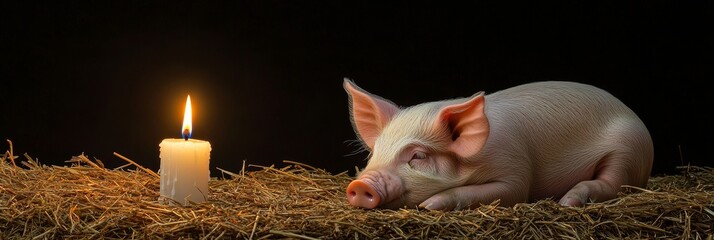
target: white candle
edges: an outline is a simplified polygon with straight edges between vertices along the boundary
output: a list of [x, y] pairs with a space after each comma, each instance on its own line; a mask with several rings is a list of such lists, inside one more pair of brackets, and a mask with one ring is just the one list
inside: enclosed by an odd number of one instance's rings
[[211, 147], [209, 142], [200, 140], [189, 139], [192, 131], [191, 116], [191, 104], [189, 95], [187, 101], [182, 130], [183, 139], [164, 139], [160, 144], [160, 196], [166, 198], [172, 199], [183, 205], [187, 205], [190, 201], [198, 203], [205, 201], [208, 194], [208, 181], [210, 177], [209, 163]]

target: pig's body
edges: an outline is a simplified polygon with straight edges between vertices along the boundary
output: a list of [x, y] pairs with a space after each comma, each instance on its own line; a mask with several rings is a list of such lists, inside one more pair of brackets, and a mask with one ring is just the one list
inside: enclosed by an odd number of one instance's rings
[[[515, 178], [514, 181], [525, 181], [527, 188], [521, 189], [529, 194], [528, 200], [536, 200], [551, 197], [557, 200], [578, 183], [599, 178], [609, 178], [622, 179], [622, 185], [644, 186], [650, 174], [653, 156], [652, 143], [647, 129], [634, 112], [610, 94], [593, 86], [569, 82], [539, 82], [506, 89], [486, 96], [485, 113], [489, 120], [491, 134], [481, 152], [471, 160], [485, 164], [494, 169], [494, 173], [502, 172], [495, 178]], [[607, 166], [614, 166], [608, 171], [601, 171]], [[514, 167], [523, 169], [514, 171]]]
[[345, 87], [351, 97], [353, 123], [358, 134], [372, 152], [372, 157], [363, 172], [347, 189], [348, 199], [352, 205], [363, 207], [386, 207], [419, 206], [431, 209], [456, 209], [487, 204], [498, 199], [504, 207], [520, 202], [552, 198], [564, 205], [580, 205], [590, 200], [602, 201], [614, 198], [622, 185], [644, 186], [650, 174], [653, 155], [651, 138], [645, 126], [633, 111], [607, 92], [589, 85], [569, 82], [540, 82], [522, 85], [484, 96], [479, 94], [466, 98], [426, 103], [403, 109], [387, 101], [365, 92], [346, 80]]

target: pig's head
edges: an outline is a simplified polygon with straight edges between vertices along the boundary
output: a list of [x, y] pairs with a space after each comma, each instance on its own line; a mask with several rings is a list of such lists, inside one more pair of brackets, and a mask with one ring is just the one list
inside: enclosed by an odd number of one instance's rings
[[472, 169], [466, 159], [478, 153], [485, 143], [489, 132], [488, 122], [484, 114], [484, 94], [479, 93], [469, 98], [426, 103], [402, 109], [390, 101], [364, 91], [346, 78], [343, 85], [349, 96], [351, 119], [356, 133], [363, 144], [371, 152], [368, 164], [354, 181], [350, 183], [346, 190], [349, 203], [354, 206], [368, 208], [384, 208], [415, 207], [439, 192], [466, 184]]

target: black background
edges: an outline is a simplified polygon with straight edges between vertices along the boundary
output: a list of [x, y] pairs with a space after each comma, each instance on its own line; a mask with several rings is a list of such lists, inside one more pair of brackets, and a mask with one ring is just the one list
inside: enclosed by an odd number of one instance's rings
[[[158, 169], [158, 143], [165, 138], [179, 138], [186, 94], [191, 94], [194, 106], [194, 137], [212, 142], [211, 169], [215, 176], [217, 167], [238, 172], [244, 159], [250, 164], [283, 166], [282, 159], [302, 162], [337, 173], [365, 165], [366, 153], [349, 155], [358, 149], [348, 116], [346, 94], [341, 86], [343, 77], [353, 78], [362, 88], [405, 106], [427, 101], [468, 96], [483, 89], [487, 93], [524, 83], [543, 80], [568, 80], [593, 84], [613, 93], [642, 117], [654, 140], [656, 157], [653, 174], [672, 173], [676, 165], [714, 165], [711, 150], [714, 144], [711, 88], [706, 85], [714, 79], [712, 53], [714, 21], [711, 1], [572, 1], [541, 3], [497, 2], [442, 3], [337, 1], [232, 1], [228, 3], [193, 3], [134, 1], [57, 1], [46, 3], [5, 2], [0, 9], [0, 138], [13, 140], [16, 153], [28, 153], [46, 164], [65, 165], [64, 161], [83, 152], [113, 168], [125, 163], [111, 154], [120, 153], [154, 170]], [[2, 141], [0, 149], [7, 149], [7, 143]]]

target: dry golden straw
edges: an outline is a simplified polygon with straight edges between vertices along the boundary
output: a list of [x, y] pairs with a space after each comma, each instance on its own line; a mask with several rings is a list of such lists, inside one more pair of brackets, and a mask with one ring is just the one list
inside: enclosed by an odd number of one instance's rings
[[299, 163], [286, 161], [287, 167], [267, 167], [251, 166], [253, 171], [242, 170], [237, 174], [222, 169], [223, 177], [209, 181], [210, 191], [208, 202], [187, 207], [161, 205], [158, 201], [159, 180], [153, 172], [127, 160], [139, 170], [105, 169], [99, 160], [91, 161], [83, 154], [70, 160], [71, 166], [44, 166], [27, 156], [16, 168], [12, 165], [14, 158], [5, 153], [0, 164], [0, 239], [116, 238], [163, 239], [248, 239], [280, 238], [303, 239], [390, 239], [395, 238], [440, 239], [487, 238], [516, 239], [712, 239], [714, 235], [714, 168], [685, 167], [680, 175], [653, 178], [646, 189], [630, 187], [628, 193], [608, 202], [590, 204], [581, 208], [563, 208], [551, 200], [505, 208], [492, 203], [473, 210], [444, 212], [419, 209], [385, 210], [364, 210], [350, 207], [345, 200], [344, 189], [351, 179], [346, 173], [334, 174]]

